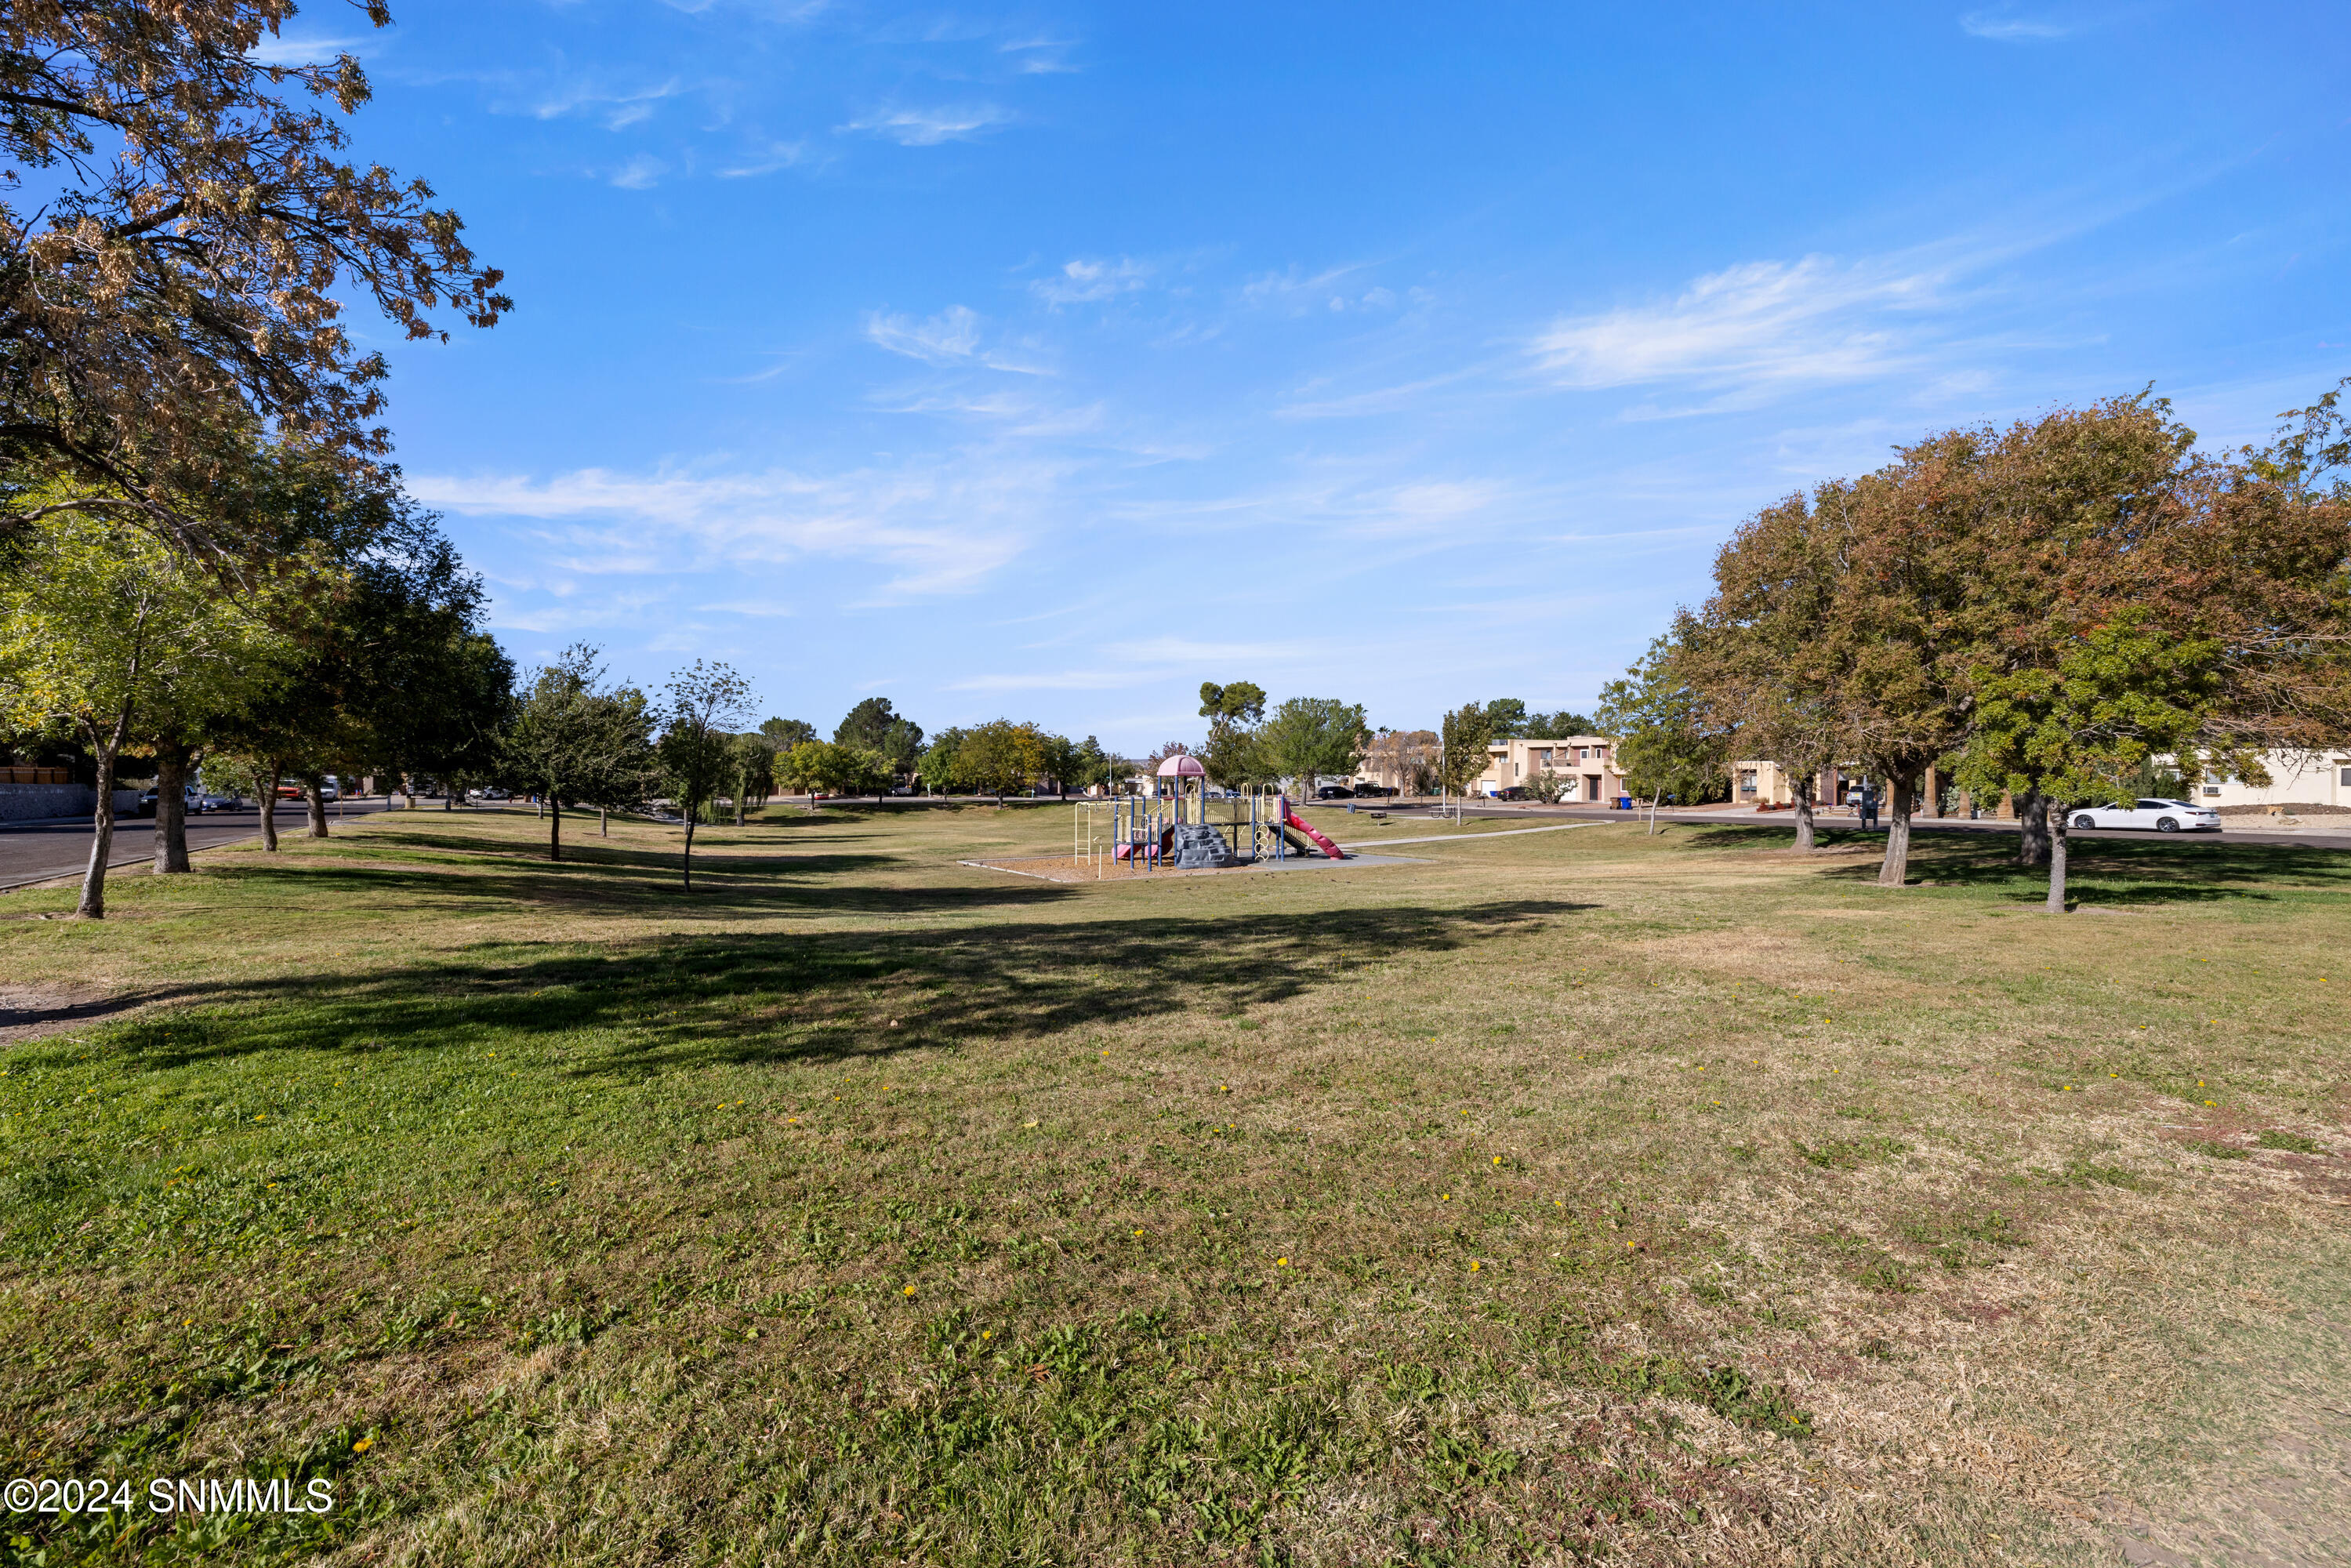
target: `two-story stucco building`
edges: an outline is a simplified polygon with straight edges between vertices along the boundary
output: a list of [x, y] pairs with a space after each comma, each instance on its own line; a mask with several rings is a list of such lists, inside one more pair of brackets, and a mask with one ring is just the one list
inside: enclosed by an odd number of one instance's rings
[[1625, 793], [1624, 777], [1614, 763], [1614, 740], [1610, 737], [1584, 735], [1562, 737], [1499, 739], [1489, 744], [1489, 766], [1470, 785], [1470, 793], [1491, 797], [1531, 785], [1546, 770], [1557, 776], [1564, 786], [1560, 798], [1566, 802], [1611, 803]]

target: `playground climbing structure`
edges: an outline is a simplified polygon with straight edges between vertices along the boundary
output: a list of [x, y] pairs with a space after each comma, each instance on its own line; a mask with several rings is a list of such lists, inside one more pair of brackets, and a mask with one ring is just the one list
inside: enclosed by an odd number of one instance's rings
[[1076, 803], [1071, 856], [1097, 877], [1163, 870], [1219, 869], [1320, 852], [1332, 860], [1344, 859], [1343, 852], [1291, 810], [1288, 798], [1277, 790], [1253, 789], [1217, 797], [1208, 795], [1204, 770], [1196, 758], [1180, 753], [1163, 762], [1150, 795], [1091, 800]]

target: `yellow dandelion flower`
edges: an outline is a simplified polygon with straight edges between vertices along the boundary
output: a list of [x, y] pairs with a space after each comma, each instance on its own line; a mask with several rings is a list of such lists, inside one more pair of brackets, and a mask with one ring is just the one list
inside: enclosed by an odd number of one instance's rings
[[916, 1288], [910, 1284], [904, 1288], [903, 1294], [910, 1299], [916, 1294]]
[[1280, 1268], [1288, 1268], [1290, 1265], [1289, 1260], [1286, 1257], [1276, 1260], [1276, 1266]]
[[372, 1437], [363, 1437], [353, 1444], [353, 1452], [365, 1452], [371, 1445]]
[[1502, 1157], [1497, 1155], [1493, 1159], [1492, 1163], [1499, 1166], [1502, 1162]]
[[1449, 1200], [1449, 1194], [1440, 1194], [1440, 1201], [1446, 1201]]
[[1134, 1230], [1134, 1235], [1139, 1238], [1144, 1234], [1144, 1228], [1138, 1228]]
[[1477, 1272], [1480, 1270], [1481, 1264], [1479, 1260], [1473, 1260], [1469, 1267], [1471, 1272]]
[[987, 1331], [984, 1330], [982, 1335], [983, 1340], [987, 1340], [992, 1338], [992, 1331]]

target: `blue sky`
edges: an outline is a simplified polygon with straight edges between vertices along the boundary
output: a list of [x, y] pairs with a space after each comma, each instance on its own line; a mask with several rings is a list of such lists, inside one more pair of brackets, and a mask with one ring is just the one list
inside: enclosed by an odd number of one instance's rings
[[2248, 439], [2351, 370], [2346, 258], [2351, 35], [2339, 6], [2163, 5], [1571, 6], [1007, 6], [408, 1], [381, 34], [322, 4], [288, 27], [286, 54], [353, 47], [376, 82], [354, 150], [434, 182], [519, 302], [507, 324], [436, 347], [393, 344], [392, 419], [406, 475], [492, 584], [497, 632], [525, 665], [577, 639], [601, 643], [616, 674], [651, 685], [695, 656], [730, 661], [754, 680], [761, 711], [831, 725], [875, 693], [930, 728], [1009, 714], [1134, 750], [1191, 733], [1203, 679], [1364, 702], [1375, 725], [1419, 727], [1468, 697], [1582, 707], [1707, 580], [1712, 549], [1744, 514], [1931, 429], [2156, 385], [2214, 445]]

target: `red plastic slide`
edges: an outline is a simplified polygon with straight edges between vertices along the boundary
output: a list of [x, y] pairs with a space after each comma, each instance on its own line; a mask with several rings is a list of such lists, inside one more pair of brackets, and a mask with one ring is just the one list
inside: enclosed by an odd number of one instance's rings
[[1344, 855], [1337, 846], [1292, 810], [1287, 810], [1286, 824], [1307, 837], [1331, 859], [1344, 860]]

